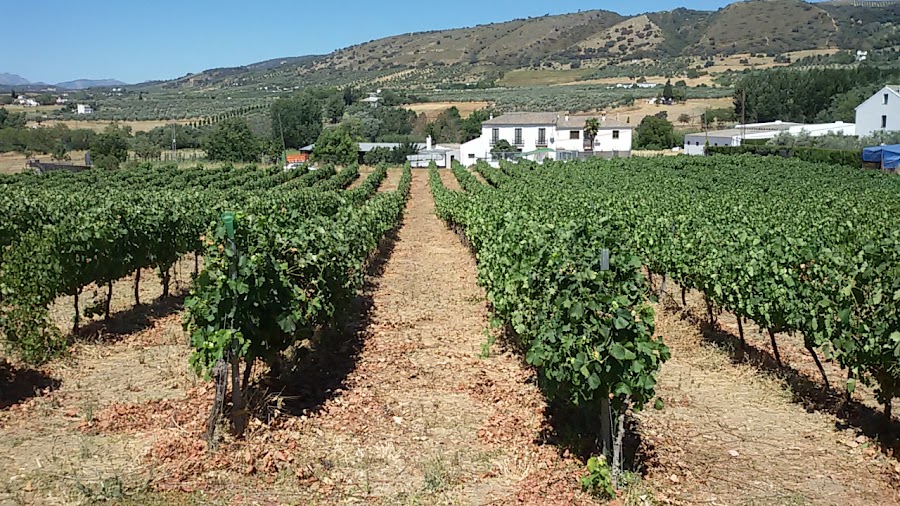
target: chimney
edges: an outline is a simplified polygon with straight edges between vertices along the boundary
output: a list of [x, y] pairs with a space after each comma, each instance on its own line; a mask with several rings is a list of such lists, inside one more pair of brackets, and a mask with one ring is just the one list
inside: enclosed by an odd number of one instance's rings
[[569, 122], [569, 116], [568, 113], [565, 117], [565, 122]]
[[429, 150], [429, 152], [432, 148], [432, 137], [430, 136], [429, 135], [426, 139], [426, 150]]
[[603, 114], [601, 116], [601, 122], [605, 122], [606, 120], [606, 116], [607, 115]]

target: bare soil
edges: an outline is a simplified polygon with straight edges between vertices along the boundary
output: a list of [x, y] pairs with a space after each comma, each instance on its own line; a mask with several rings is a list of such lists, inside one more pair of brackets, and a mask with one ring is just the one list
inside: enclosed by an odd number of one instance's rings
[[[647, 410], [637, 415], [639, 431], [647, 455], [645, 483], [655, 492], [656, 500], [676, 504], [897, 504], [900, 500], [900, 464], [863, 429], [841, 420], [828, 410], [812, 408], [804, 399], [809, 394], [784, 371], [780, 373], [760, 367], [760, 362], [750, 357], [755, 351], [765, 353], [767, 340], [754, 326], [744, 325], [751, 351], [735, 353], [733, 343], [724, 343], [722, 330], [703, 325], [696, 315], [706, 313], [701, 295], [689, 294], [687, 309], [670, 297], [658, 308], [657, 331], [672, 350], [672, 357], [660, 373], [658, 395], [666, 402], [663, 411]], [[801, 352], [783, 336], [779, 336], [780, 349], [790, 365], [801, 362]], [[727, 331], [736, 320], [723, 315], [718, 323]], [[804, 364], [802, 374], [812, 382], [814, 368]]]

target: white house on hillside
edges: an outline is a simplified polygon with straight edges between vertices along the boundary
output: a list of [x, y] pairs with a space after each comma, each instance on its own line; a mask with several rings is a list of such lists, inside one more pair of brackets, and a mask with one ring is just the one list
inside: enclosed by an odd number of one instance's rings
[[77, 107], [76, 113], [80, 115], [93, 114], [94, 111], [90, 105], [80, 104], [78, 104]]
[[518, 112], [505, 114], [482, 123], [482, 136], [460, 146], [461, 163], [467, 166], [473, 165], [479, 160], [486, 160], [491, 163], [499, 162], [491, 153], [492, 148], [503, 139], [519, 151], [519, 156], [535, 161], [573, 159], [587, 156], [626, 157], [631, 155], [632, 135], [633, 129], [631, 125], [609, 120], [603, 116], [597, 117], [600, 128], [593, 140], [586, 138], [584, 134], [585, 123], [590, 116], [573, 116], [551, 113]]
[[856, 108], [856, 115], [857, 135], [864, 137], [869, 136], [879, 131], [900, 131], [900, 85], [890, 85], [885, 87]]

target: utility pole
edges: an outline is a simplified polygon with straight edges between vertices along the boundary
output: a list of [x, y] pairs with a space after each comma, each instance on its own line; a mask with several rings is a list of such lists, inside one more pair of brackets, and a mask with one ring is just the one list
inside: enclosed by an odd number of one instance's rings
[[742, 102], [742, 117], [741, 122], [742, 126], [741, 145], [745, 141], [746, 135], [746, 89], [742, 89], [741, 104]]
[[278, 118], [281, 136], [282, 144], [282, 159], [283, 165], [287, 165], [286, 154], [286, 146], [283, 128], [282, 118], [281, 120], [280, 112], [277, 113]]

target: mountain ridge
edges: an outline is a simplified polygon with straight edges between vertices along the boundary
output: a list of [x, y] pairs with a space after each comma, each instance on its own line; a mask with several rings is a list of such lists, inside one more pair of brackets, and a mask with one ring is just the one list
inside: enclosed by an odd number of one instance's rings
[[0, 73], [0, 86], [13, 87], [12, 86], [29, 88], [38, 87], [44, 88], [49, 87], [56, 87], [74, 91], [97, 87], [123, 86], [127, 83], [114, 79], [80, 79], [51, 84], [40, 82], [33, 82], [19, 75], [11, 73]]

